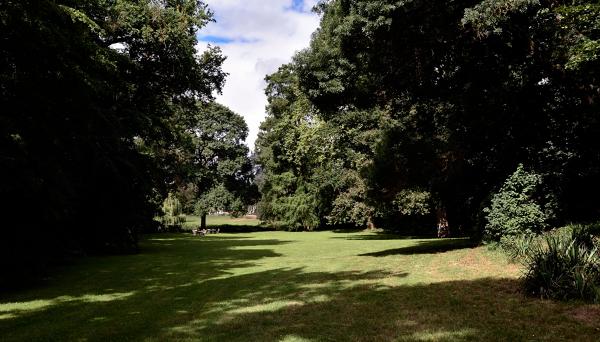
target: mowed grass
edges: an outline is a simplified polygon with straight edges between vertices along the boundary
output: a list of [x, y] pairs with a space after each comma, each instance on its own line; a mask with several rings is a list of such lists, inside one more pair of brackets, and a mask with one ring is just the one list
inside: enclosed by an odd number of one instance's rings
[[0, 341], [58, 340], [115, 341], [485, 341], [598, 341], [600, 337], [600, 310], [598, 306], [546, 301], [525, 297], [518, 290], [519, 267], [506, 262], [502, 256], [483, 247], [472, 247], [468, 240], [412, 240], [368, 233], [314, 232], [310, 233], [259, 232], [243, 234], [220, 234], [201, 238], [185, 234], [148, 235], [141, 243], [141, 254], [134, 255], [86, 258], [57, 272], [38, 287], [14, 293], [0, 295]]
[[[244, 216], [242, 217], [234, 218], [228, 215], [208, 215], [207, 218], [207, 226], [212, 227], [225, 226], [223, 225], [232, 226], [259, 226], [261, 222], [254, 217], [248, 217]], [[184, 229], [189, 229], [196, 228], [200, 226], [200, 217], [196, 215], [186, 215], [186, 221], [184, 224]]]

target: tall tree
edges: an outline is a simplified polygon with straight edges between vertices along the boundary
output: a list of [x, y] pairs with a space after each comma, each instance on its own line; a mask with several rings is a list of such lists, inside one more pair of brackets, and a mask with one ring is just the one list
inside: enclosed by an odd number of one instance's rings
[[256, 151], [263, 175], [261, 185], [262, 198], [259, 211], [262, 219], [283, 222], [291, 229], [313, 229], [320, 226], [346, 224], [363, 226], [372, 221], [374, 210], [368, 202], [366, 187], [359, 174], [372, 159], [374, 142], [377, 135], [374, 130], [374, 118], [378, 114], [348, 110], [345, 115], [326, 123], [299, 87], [297, 68], [295, 63], [282, 66], [278, 71], [266, 77], [267, 83], [266, 94], [268, 99], [267, 116], [261, 127], [256, 145]]
[[174, 178], [177, 145], [181, 144], [181, 128], [196, 110], [197, 99], [210, 100], [213, 92], [221, 89], [225, 75], [220, 68], [223, 58], [218, 49], [211, 48], [201, 55], [196, 54], [196, 31], [211, 20], [211, 14], [202, 2], [193, 0], [153, 1], [114, 1], [27, 0], [0, 2], [0, 105], [3, 109], [0, 115], [0, 197], [11, 200], [2, 209], [1, 266], [3, 275], [13, 273], [29, 274], [32, 268], [68, 251], [130, 250], [136, 246], [136, 232], [149, 228], [166, 192], [165, 186]]
[[217, 194], [232, 194], [236, 201], [247, 204], [253, 201], [255, 196], [253, 188], [253, 168], [249, 156], [249, 151], [244, 141], [248, 133], [248, 127], [243, 118], [226, 107], [214, 101], [202, 106], [196, 114], [188, 129], [190, 151], [188, 164], [190, 180], [198, 190], [198, 198], [201, 203], [198, 207], [201, 218], [201, 229], [206, 228], [206, 218], [209, 208], [217, 207], [221, 210], [225, 204], [231, 204], [233, 200], [220, 199], [218, 205], [213, 199], [217, 198]]
[[[294, 98], [307, 98], [312, 113], [330, 127], [345, 127], [333, 137], [342, 137], [360, 123], [352, 118], [358, 113], [373, 118], [364, 130], [376, 132], [371, 144], [352, 145], [341, 139], [332, 145], [335, 153], [350, 148], [364, 157], [362, 166], [350, 163], [356, 184], [364, 183], [343, 197], [329, 197], [340, 207], [354, 208], [343, 199], [363, 197], [379, 218], [423, 214], [426, 207], [437, 220], [438, 234], [478, 234], [483, 226], [482, 210], [492, 194], [521, 162], [548, 179], [546, 191], [555, 195], [564, 211], [556, 221], [598, 217], [600, 204], [593, 194], [597, 192], [599, 144], [591, 138], [598, 133], [598, 49], [599, 5], [594, 1], [483, 0], [445, 1], [334, 0], [321, 3], [318, 7], [322, 15], [321, 25], [313, 37], [310, 47], [294, 57], [294, 74], [298, 84]], [[296, 101], [277, 100], [285, 108], [292, 109]], [[280, 155], [292, 151], [284, 147]]]

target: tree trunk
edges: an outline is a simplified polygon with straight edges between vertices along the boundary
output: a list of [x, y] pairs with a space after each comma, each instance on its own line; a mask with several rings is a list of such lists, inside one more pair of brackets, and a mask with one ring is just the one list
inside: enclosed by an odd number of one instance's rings
[[368, 230], [372, 230], [376, 228], [372, 220], [371, 216], [370, 215], [367, 220], [367, 228]]
[[437, 222], [437, 230], [438, 238], [446, 238], [450, 236], [450, 230], [448, 221], [447, 212], [445, 208], [438, 208], [436, 212]]
[[203, 213], [202, 215], [201, 213], [201, 223], [200, 228], [201, 230], [206, 229], [206, 217], [207, 215]]

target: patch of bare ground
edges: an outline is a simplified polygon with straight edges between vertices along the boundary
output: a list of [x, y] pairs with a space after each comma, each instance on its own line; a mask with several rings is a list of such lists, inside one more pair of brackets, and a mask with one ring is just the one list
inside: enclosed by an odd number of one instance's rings
[[457, 264], [461, 267], [471, 270], [475, 270], [484, 274], [492, 274], [499, 273], [505, 276], [518, 276], [521, 271], [520, 265], [513, 263], [499, 263], [495, 260], [491, 260], [489, 256], [484, 252], [484, 248], [480, 247], [481, 248], [474, 248], [469, 250], [466, 255], [457, 260]]
[[579, 306], [574, 309], [567, 312], [567, 315], [577, 321], [587, 326], [595, 328], [600, 331], [600, 305], [596, 304], [597, 305], [583, 305]]

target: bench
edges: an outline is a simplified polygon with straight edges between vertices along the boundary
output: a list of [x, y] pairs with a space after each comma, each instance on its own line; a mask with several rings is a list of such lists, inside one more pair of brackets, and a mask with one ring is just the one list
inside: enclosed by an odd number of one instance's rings
[[194, 229], [192, 229], [192, 233], [194, 236], [198, 235], [203, 236], [207, 234], [206, 230]]

